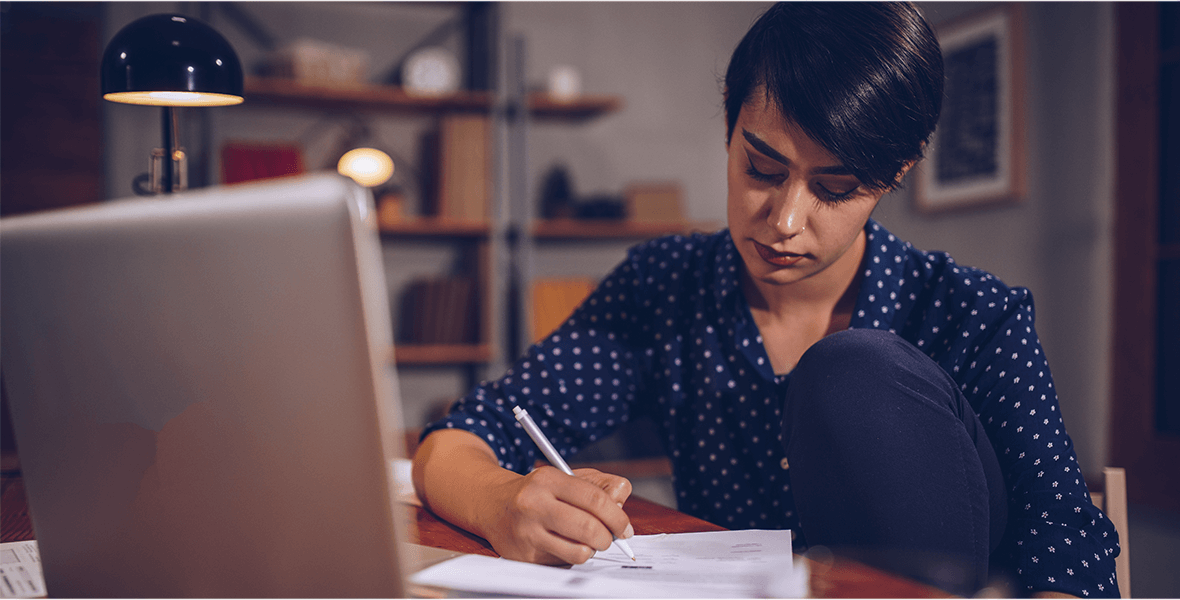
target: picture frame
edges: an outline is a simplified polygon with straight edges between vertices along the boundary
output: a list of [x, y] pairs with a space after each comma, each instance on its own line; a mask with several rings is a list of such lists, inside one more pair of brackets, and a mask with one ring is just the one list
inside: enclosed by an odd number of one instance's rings
[[1007, 3], [949, 21], [935, 29], [943, 51], [946, 80], [940, 123], [925, 153], [926, 157], [915, 169], [917, 177], [916, 205], [919, 212], [934, 213], [1020, 203], [1026, 194], [1025, 88], [1024, 81], [1025, 64], [1022, 7], [1017, 3]]

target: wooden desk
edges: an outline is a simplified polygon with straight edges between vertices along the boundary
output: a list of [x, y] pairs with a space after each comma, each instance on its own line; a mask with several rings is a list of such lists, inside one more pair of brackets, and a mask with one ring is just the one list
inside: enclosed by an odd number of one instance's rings
[[[811, 596], [822, 598], [863, 598], [867, 597], [886, 598], [928, 598], [947, 597], [946, 592], [890, 574], [849, 559], [836, 558], [827, 565], [806, 558], [810, 572]], [[637, 497], [631, 497], [624, 506], [637, 534], [678, 533], [720, 531], [724, 528]], [[486, 541], [439, 519], [427, 510], [415, 507], [418, 530], [414, 541], [422, 545], [475, 554], [498, 556]]]
[[[828, 565], [809, 560], [811, 595], [815, 597], [842, 598], [885, 597], [927, 598], [948, 596], [943, 591], [892, 575], [851, 560], [836, 558]], [[624, 506], [638, 534], [673, 533], [717, 531], [723, 528], [640, 498], [632, 497]], [[497, 556], [486, 541], [439, 519], [427, 510], [417, 507], [408, 507], [413, 509], [417, 524], [417, 533], [410, 539], [422, 545], [467, 553]], [[0, 485], [0, 543], [35, 539], [29, 516], [22, 478], [17, 471], [5, 470]]]

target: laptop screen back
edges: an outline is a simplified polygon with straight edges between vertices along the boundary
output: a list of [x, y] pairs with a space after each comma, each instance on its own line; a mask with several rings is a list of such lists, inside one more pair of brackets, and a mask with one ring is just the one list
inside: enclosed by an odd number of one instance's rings
[[401, 454], [401, 430], [389, 311], [371, 196], [350, 181], [330, 174], [188, 192], [164, 200], [138, 199], [6, 219], [0, 232], [2, 363], [25, 484], [49, 593], [56, 596], [403, 596], [396, 518], [387, 462]]

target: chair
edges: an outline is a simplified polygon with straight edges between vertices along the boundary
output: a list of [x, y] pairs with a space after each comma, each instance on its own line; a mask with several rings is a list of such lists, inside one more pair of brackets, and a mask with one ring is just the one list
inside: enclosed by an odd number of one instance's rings
[[1116, 572], [1122, 598], [1130, 598], [1130, 586], [1129, 563], [1130, 559], [1129, 544], [1128, 510], [1126, 496], [1126, 477], [1124, 468], [1106, 467], [1103, 471], [1103, 484], [1101, 492], [1090, 493], [1093, 504], [1103, 511], [1112, 522], [1119, 535], [1120, 553], [1116, 560]]

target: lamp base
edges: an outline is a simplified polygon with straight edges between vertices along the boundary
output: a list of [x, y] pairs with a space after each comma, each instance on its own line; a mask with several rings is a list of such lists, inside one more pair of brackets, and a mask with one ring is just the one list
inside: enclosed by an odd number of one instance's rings
[[133, 191], [138, 195], [160, 195], [178, 192], [188, 189], [187, 164], [187, 158], [183, 147], [173, 150], [172, 157], [171, 174], [165, 174], [165, 151], [161, 148], [154, 148], [150, 155], [148, 172], [140, 175], [133, 182]]
[[[156, 194], [164, 194], [182, 191], [188, 189], [187, 172], [187, 158], [183, 148], [177, 148], [172, 151], [171, 161], [166, 161], [166, 154], [164, 149], [156, 148], [152, 150], [149, 167], [149, 182], [151, 193]], [[166, 162], [170, 162], [171, 173], [169, 174], [164, 171]]]

